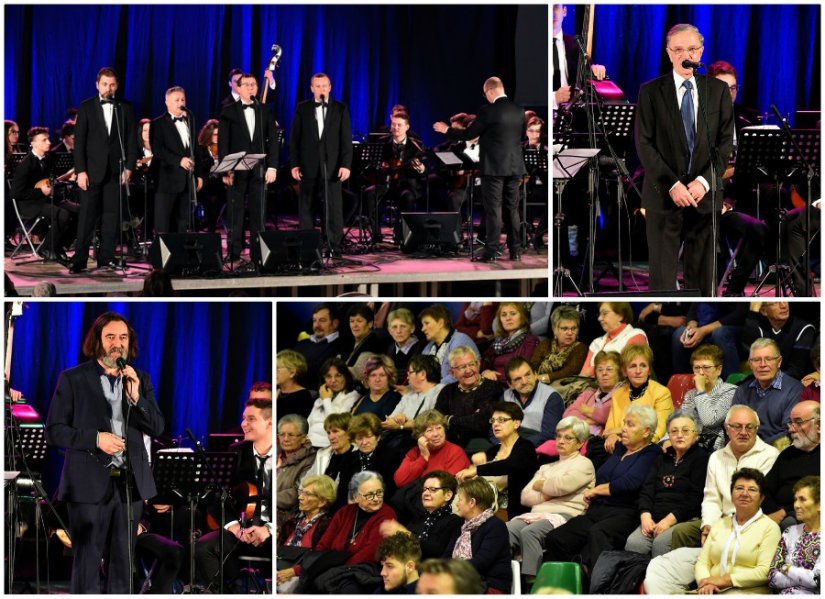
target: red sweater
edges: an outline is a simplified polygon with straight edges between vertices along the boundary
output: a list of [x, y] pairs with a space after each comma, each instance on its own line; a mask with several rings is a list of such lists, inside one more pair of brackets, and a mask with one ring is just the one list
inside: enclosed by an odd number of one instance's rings
[[422, 459], [418, 446], [411, 449], [405, 456], [394, 476], [394, 481], [399, 488], [410, 483], [424, 475], [425, 473], [437, 470], [444, 470], [454, 475], [462, 469], [469, 467], [470, 462], [465, 452], [460, 446], [448, 441], [440, 448], [430, 452], [429, 461]]
[[[376, 550], [383, 539], [379, 532], [379, 527], [382, 522], [392, 519], [396, 519], [396, 514], [392, 508], [385, 503], [379, 510], [372, 515], [357, 535], [354, 543], [350, 544], [350, 540], [356, 515], [360, 510], [358, 504], [349, 504], [339, 509], [335, 514], [326, 531], [316, 546], [315, 550], [347, 551], [350, 555], [345, 564], [355, 564], [375, 561]], [[362, 512], [359, 519], [364, 517]]]

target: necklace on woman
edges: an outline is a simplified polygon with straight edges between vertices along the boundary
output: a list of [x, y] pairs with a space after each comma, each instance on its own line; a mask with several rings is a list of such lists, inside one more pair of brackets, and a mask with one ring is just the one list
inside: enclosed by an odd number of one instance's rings
[[351, 536], [349, 543], [352, 546], [355, 542], [356, 537], [359, 531], [356, 531], [358, 521], [359, 511], [360, 510], [356, 510], [353, 526]]

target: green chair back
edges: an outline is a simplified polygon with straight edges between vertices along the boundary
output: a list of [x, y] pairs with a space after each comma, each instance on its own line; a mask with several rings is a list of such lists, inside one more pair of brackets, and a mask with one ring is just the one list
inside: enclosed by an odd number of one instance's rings
[[574, 562], [544, 562], [542, 565], [531, 589], [531, 594], [536, 594], [538, 590], [544, 587], [551, 587], [565, 590], [572, 594], [582, 594], [582, 584], [581, 569], [579, 564]]
[[730, 374], [727, 378], [726, 382], [730, 384], [738, 385], [745, 379], [750, 375], [750, 373], [744, 372], [735, 372]]

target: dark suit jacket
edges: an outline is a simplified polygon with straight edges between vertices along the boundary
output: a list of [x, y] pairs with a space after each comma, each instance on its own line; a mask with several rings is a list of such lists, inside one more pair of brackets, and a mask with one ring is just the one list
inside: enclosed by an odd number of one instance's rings
[[[278, 168], [279, 148], [276, 139], [276, 132], [271, 112], [257, 103], [254, 109], [256, 114], [254, 136], [250, 139], [247, 123], [243, 113], [245, 109], [240, 100], [222, 111], [219, 124], [218, 152], [221, 159], [230, 154], [243, 151], [249, 153], [266, 153], [266, 168]], [[263, 142], [260, 138], [263, 133]]]
[[[233, 486], [243, 482], [257, 483], [256, 479], [258, 463], [254, 455], [252, 442], [244, 441], [232, 446], [231, 449], [237, 451], [237, 459], [233, 475]], [[270, 521], [274, 521], [272, 514], [272, 480], [268, 482], [269, 488], [264, 495], [259, 485], [258, 491], [267, 509]], [[235, 520], [238, 514], [233, 514], [226, 520], [229, 521]]]
[[134, 171], [138, 154], [136, 126], [131, 105], [127, 102], [119, 100], [117, 109], [114, 111], [111, 131], [107, 132], [103, 110], [97, 95], [81, 103], [78, 112], [75, 131], [74, 161], [77, 174], [87, 172], [91, 184], [101, 183], [109, 167], [113, 173], [117, 172], [121, 155], [116, 118], [121, 125], [121, 134], [126, 156], [126, 169]]
[[[102, 371], [94, 359], [62, 372], [50, 405], [46, 423], [46, 439], [48, 444], [67, 449], [59, 487], [58, 499], [72, 502], [98, 503], [108, 489], [110, 478], [108, 464], [112, 458], [96, 447], [98, 432], [113, 432], [110, 416], [110, 405], [103, 395], [100, 378]], [[133, 471], [137, 498], [147, 500], [157, 493], [142, 436], [143, 432], [151, 436], [161, 435], [164, 428], [164, 420], [155, 400], [153, 386], [147, 373], [139, 371], [139, 402], [132, 408], [127, 436], [127, 453], [130, 467]], [[124, 421], [126, 418], [128, 401], [124, 395], [122, 405]]]
[[50, 199], [39, 190], [34, 188], [35, 183], [49, 176], [52, 170], [52, 157], [46, 153], [42, 164], [30, 151], [18, 166], [13, 179], [11, 191], [11, 197], [17, 200], [23, 218], [32, 218], [33, 216], [31, 208], [35, 207], [44, 202], [48, 203]]
[[350, 114], [347, 105], [334, 100], [329, 100], [327, 108], [323, 135], [319, 141], [314, 100], [309, 100], [297, 104], [290, 134], [290, 168], [298, 167], [302, 168], [302, 175], [309, 178], [322, 177], [321, 153], [324, 149], [326, 154], [327, 173], [329, 180], [336, 180], [340, 168], [351, 169], [352, 159], [352, 131]]
[[[479, 573], [487, 585], [506, 593], [510, 592], [512, 581], [511, 561], [512, 557], [507, 526], [504, 522], [494, 515], [471, 533], [472, 557], [469, 561]], [[452, 558], [452, 554], [461, 532], [460, 528], [454, 532], [441, 557], [446, 558]]]
[[521, 143], [525, 128], [525, 118], [523, 109], [506, 97], [501, 97], [493, 103], [479, 107], [477, 118], [469, 128], [462, 130], [451, 128], [445, 133], [448, 138], [458, 140], [470, 140], [480, 136], [480, 167], [482, 176], [520, 176], [526, 173], [521, 147]]
[[[726, 84], [720, 80], [699, 75], [695, 77], [700, 105], [698, 115], [692, 168], [688, 172], [689, 154], [672, 72], [646, 83], [640, 88], [635, 129], [636, 148], [645, 171], [642, 199], [642, 208], [658, 212], [673, 212], [680, 210], [669, 197], [669, 190], [678, 180], [687, 185], [701, 175], [711, 184], [710, 156], [702, 107], [705, 106], [712, 142], [718, 147], [720, 163], [717, 167], [717, 187], [722, 190], [721, 176], [732, 149], [733, 123], [733, 107]], [[710, 213], [712, 202], [702, 200], [697, 210], [702, 213]]]
[[[153, 164], [157, 169], [157, 191], [164, 193], [178, 193], [184, 191], [189, 174], [180, 165], [181, 158], [190, 156], [189, 150], [185, 148], [171, 115], [167, 112], [153, 120], [150, 129], [150, 137], [153, 156]], [[198, 160], [196, 151], [196, 177], [207, 178], [209, 165]], [[193, 125], [190, 134], [190, 143], [197, 144], [197, 131]]]

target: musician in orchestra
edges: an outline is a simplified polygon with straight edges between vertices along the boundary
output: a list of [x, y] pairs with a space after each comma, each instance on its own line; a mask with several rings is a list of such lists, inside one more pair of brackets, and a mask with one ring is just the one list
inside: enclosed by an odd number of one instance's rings
[[[157, 494], [143, 435], [159, 436], [164, 430], [164, 419], [155, 400], [154, 389], [148, 373], [136, 370], [131, 364], [137, 354], [137, 341], [134, 329], [124, 317], [114, 312], [105, 312], [97, 318], [84, 338], [82, 350], [88, 361], [61, 373], [49, 410], [45, 429], [47, 444], [66, 450], [57, 499], [66, 502], [74, 557], [69, 593], [128, 593], [132, 565], [128, 560], [128, 512], [130, 508], [134, 517], [132, 540], [134, 544], [144, 502]], [[101, 559], [106, 561], [106, 580], [101, 584]], [[127, 505], [126, 484], [131, 490], [132, 506]]]
[[[409, 135], [410, 125], [409, 114], [402, 112], [392, 114], [389, 139], [383, 145], [380, 168], [384, 183], [367, 187], [364, 196], [367, 212], [371, 222], [371, 233], [372, 243], [376, 244], [382, 242], [381, 223], [381, 211], [391, 202], [395, 202], [399, 212], [415, 211], [417, 202], [423, 193], [422, 177], [426, 171], [426, 167], [422, 162], [424, 151], [422, 146]], [[399, 243], [401, 236], [401, 220], [395, 223], [394, 237]]]
[[486, 228], [485, 251], [478, 259], [483, 262], [492, 262], [497, 259], [502, 225], [502, 210], [510, 216], [505, 221], [510, 260], [514, 262], [521, 262], [521, 244], [520, 240], [521, 218], [519, 211], [518, 189], [522, 176], [526, 173], [521, 148], [521, 141], [525, 127], [524, 110], [507, 97], [503, 83], [499, 77], [490, 77], [484, 83], [483, 92], [488, 104], [479, 109], [477, 119], [465, 130], [453, 129], [443, 122], [437, 122], [432, 126], [435, 131], [446, 134], [449, 139], [466, 140], [480, 137], [480, 167], [482, 179], [482, 200], [485, 212]]
[[342, 183], [349, 179], [351, 171], [352, 155], [352, 131], [350, 114], [347, 105], [330, 98], [332, 86], [330, 78], [324, 72], [312, 75], [310, 89], [314, 98], [297, 104], [290, 134], [290, 164], [292, 177], [301, 183], [299, 207], [300, 227], [303, 231], [314, 229], [313, 204], [316, 196], [320, 196], [322, 209], [327, 189], [329, 202], [322, 218], [322, 228], [326, 233], [331, 257], [340, 257], [343, 232]]
[[[76, 121], [74, 156], [78, 187], [81, 191], [81, 204], [76, 249], [69, 272], [76, 275], [86, 270], [89, 253], [97, 222], [101, 220], [100, 248], [97, 252], [96, 259], [98, 267], [119, 268], [114, 260], [115, 248], [118, 238], [120, 206], [120, 186], [128, 185], [136, 162], [138, 151], [134, 133], [135, 123], [132, 108], [128, 102], [114, 98], [118, 88], [118, 75], [111, 67], [104, 67], [98, 72], [96, 85], [98, 94], [81, 103]], [[122, 147], [125, 163], [120, 165]]]
[[74, 149], [75, 124], [76, 124], [74, 120], [67, 120], [62, 125], [60, 134], [61, 142], [50, 149], [50, 152], [57, 154], [68, 153], [72, 153]]
[[228, 78], [228, 85], [230, 89], [230, 93], [222, 99], [218, 114], [227, 108], [237, 103], [240, 99], [240, 83], [241, 77], [244, 73], [241, 69], [233, 68], [230, 72]]
[[[732, 149], [733, 129], [733, 110], [727, 85], [722, 80], [694, 74], [694, 69], [683, 65], [684, 61], [699, 62], [702, 56], [704, 38], [694, 25], [677, 24], [667, 33], [665, 46], [673, 68], [672, 72], [644, 84], [640, 88], [635, 131], [636, 148], [645, 171], [641, 205], [645, 210], [651, 291], [675, 291], [680, 243], [684, 239], [684, 274], [686, 288], [698, 288], [704, 296], [712, 295], [716, 282], [713, 266], [713, 254], [716, 249], [712, 219], [715, 210], [717, 223], [720, 215], [721, 193], [711, 199], [711, 162], [707, 131], [719, 154], [719, 162], [716, 166], [716, 190], [722, 190], [722, 165], [726, 164]], [[707, 114], [709, 121], [706, 129], [703, 113]], [[704, 110], [699, 107], [700, 94]]]
[[209, 163], [198, 163], [193, 159], [194, 153], [193, 122], [189, 113], [185, 109], [186, 98], [185, 91], [182, 87], [175, 86], [168, 89], [165, 95], [166, 112], [153, 120], [150, 129], [151, 146], [157, 167], [157, 179], [154, 205], [156, 234], [171, 232], [186, 232], [189, 228], [192, 205], [195, 198], [195, 192], [200, 191], [209, 168]]
[[[527, 195], [527, 201], [533, 204], [543, 204], [544, 206], [540, 213], [539, 223], [532, 238], [533, 245], [537, 251], [544, 246], [544, 236], [548, 231], [548, 185], [549, 181], [546, 171], [529, 172], [529, 179], [526, 183]], [[528, 119], [526, 130], [527, 141], [523, 144], [524, 150], [532, 150], [547, 155], [548, 149], [542, 140], [544, 133], [544, 121], [537, 116]]]
[[70, 245], [73, 234], [70, 212], [53, 202], [54, 189], [52, 181], [54, 157], [48, 152], [51, 145], [48, 128], [36, 126], [28, 130], [28, 138], [31, 145], [29, 152], [16, 169], [11, 190], [11, 197], [15, 199], [22, 217], [28, 219], [45, 217], [51, 224], [40, 251], [41, 256], [47, 260], [57, 261], [67, 267], [70, 263], [64, 248]]
[[219, 156], [221, 160], [229, 154], [240, 152], [267, 155], [251, 170], [234, 171], [224, 176], [224, 182], [227, 186], [228, 218], [230, 224], [227, 257], [230, 268], [234, 268], [239, 262], [244, 240], [244, 199], [246, 198], [249, 215], [250, 237], [250, 256], [255, 265], [261, 260], [258, 233], [265, 230], [266, 200], [266, 186], [276, 181], [279, 154], [279, 145], [276, 138], [276, 131], [271, 113], [257, 102], [258, 85], [255, 76], [249, 73], [241, 75], [239, 87], [240, 99], [224, 109], [220, 116], [218, 142]]
[[[245, 441], [232, 446], [238, 455], [233, 474], [233, 483], [237, 497], [240, 486], [248, 488], [249, 501], [240, 506], [248, 512], [238, 519], [238, 514], [227, 514], [230, 519], [223, 527], [225, 558], [224, 581], [231, 581], [239, 576], [240, 564], [239, 555], [271, 556], [274, 524], [272, 516], [273, 447], [272, 422], [272, 400], [263, 398], [252, 398], [247, 401], [243, 414], [242, 427]], [[220, 533], [215, 531], [200, 538], [195, 547], [196, 570], [200, 579], [214, 585], [219, 578], [220, 558]]]
[[[574, 36], [562, 34], [563, 19], [567, 16], [567, 6], [562, 4], [553, 4], [553, 63], [551, 72], [553, 79], [553, 110], [557, 109], [561, 104], [569, 102], [572, 97], [572, 87], [576, 79], [580, 57], [580, 52], [577, 46]], [[598, 80], [606, 78], [606, 70], [603, 65], [591, 64], [591, 75]]]
[[197, 144], [195, 148], [195, 157], [198, 164], [205, 165], [206, 169], [204, 180], [204, 185], [199, 194], [199, 201], [203, 203], [205, 208], [206, 230], [210, 232], [216, 231], [217, 223], [221, 208], [226, 202], [226, 191], [219, 177], [215, 176], [208, 176], [208, 170], [218, 163], [218, 149], [219, 121], [215, 119], [209, 119], [200, 130], [197, 137]]

